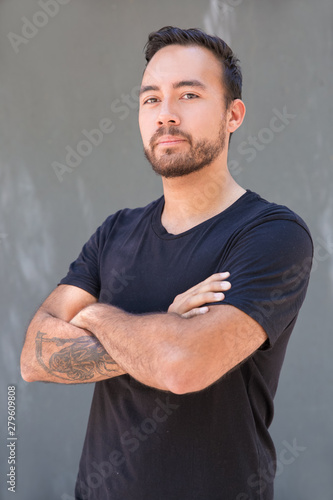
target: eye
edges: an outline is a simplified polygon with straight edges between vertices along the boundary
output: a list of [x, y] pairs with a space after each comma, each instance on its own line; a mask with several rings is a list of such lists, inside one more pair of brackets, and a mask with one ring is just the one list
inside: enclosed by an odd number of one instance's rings
[[157, 102], [157, 98], [151, 97], [149, 98], [147, 98], [144, 102], [143, 100], [143, 104], [151, 104]]
[[183, 98], [185, 98], [185, 100], [192, 100], [194, 98], [198, 98], [199, 96], [193, 93], [187, 93], [183, 95]]

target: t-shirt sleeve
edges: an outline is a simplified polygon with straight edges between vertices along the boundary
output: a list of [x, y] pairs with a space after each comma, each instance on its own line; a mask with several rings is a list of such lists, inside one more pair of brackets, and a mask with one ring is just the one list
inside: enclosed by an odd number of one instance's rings
[[258, 222], [236, 238], [228, 254], [221, 264], [219, 272], [230, 271], [231, 289], [225, 293], [225, 300], [220, 304], [230, 304], [243, 311], [257, 321], [264, 329], [269, 337], [263, 348], [269, 348], [273, 346], [279, 336], [296, 317], [305, 297], [311, 269], [313, 254], [313, 244], [310, 234], [306, 228], [296, 221], [283, 219], [276, 219]]
[[106, 220], [89, 239], [84, 245], [77, 259], [71, 263], [67, 275], [57, 284], [67, 284], [79, 287], [86, 291], [98, 299], [99, 297], [101, 285], [100, 276], [100, 255], [103, 248], [107, 233], [110, 227], [112, 220], [112, 215], [106, 219]]

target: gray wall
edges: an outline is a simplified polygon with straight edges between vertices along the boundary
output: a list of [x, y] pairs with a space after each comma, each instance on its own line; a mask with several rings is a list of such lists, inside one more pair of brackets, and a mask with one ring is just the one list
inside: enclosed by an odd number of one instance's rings
[[[144, 64], [143, 47], [149, 32], [169, 24], [185, 27], [201, 27], [226, 39], [241, 59], [244, 76], [244, 99], [247, 106], [247, 116], [241, 129], [234, 135], [229, 159], [232, 172], [239, 183], [270, 200], [287, 205], [303, 217], [311, 229], [316, 248], [315, 262], [308, 294], [290, 343], [279, 385], [272, 433], [279, 457], [287, 446], [298, 445], [292, 463], [279, 462], [276, 483], [276, 499], [331, 500], [333, 496], [333, 448], [332, 347], [333, 243], [333, 148], [332, 144], [333, 88], [332, 0], [309, 1], [238, 0], [212, 1], [188, 0], [161, 2], [138, 0], [64, 0], [55, 15], [40, 16], [42, 0], [0, 0], [0, 165], [1, 187], [0, 236], [1, 281], [1, 447], [1, 498], [12, 498], [5, 485], [8, 453], [6, 413], [7, 385], [15, 385], [17, 400], [17, 500], [57, 500], [71, 497], [86, 426], [92, 391], [92, 385], [72, 386], [23, 382], [19, 372], [19, 358], [26, 328], [36, 308], [55, 286], [90, 235], [106, 216], [119, 208], [143, 205], [161, 195], [161, 183], [143, 157], [137, 118], [136, 89], [140, 82]], [[66, 147], [76, 148], [84, 138], [82, 131], [96, 129], [103, 118], [111, 119], [115, 128], [71, 170], [57, 177], [53, 162], [65, 163]], [[280, 132], [269, 131], [271, 118], [284, 110], [291, 115]], [[26, 22], [23, 17], [40, 25], [37, 29], [24, 32], [25, 39], [18, 39]], [[249, 145], [251, 137], [259, 138], [256, 148]]]

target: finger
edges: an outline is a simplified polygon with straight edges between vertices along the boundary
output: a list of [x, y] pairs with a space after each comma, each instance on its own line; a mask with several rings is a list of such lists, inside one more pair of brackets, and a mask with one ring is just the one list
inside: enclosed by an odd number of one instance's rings
[[204, 292], [206, 293], [201, 293], [188, 297], [183, 303], [179, 304], [174, 308], [170, 309], [171, 312], [177, 312], [178, 314], [182, 314], [186, 313], [195, 308], [203, 306], [207, 303], [212, 302], [217, 302], [223, 300], [225, 297], [222, 292]]
[[212, 281], [228, 279], [226, 278], [230, 277], [230, 272], [222, 272], [220, 273], [216, 273], [208, 277], [204, 282], [208, 282]]
[[209, 310], [210, 309], [206, 306], [203, 306], [205, 307], [195, 308], [181, 315], [184, 318], [189, 318], [207, 313]]
[[197, 286], [197, 289], [189, 294], [190, 295], [195, 295], [200, 293], [211, 292], [216, 292], [229, 290], [231, 287], [231, 283], [227, 281], [223, 281], [219, 280], [220, 281], [212, 281], [209, 283], [203, 284], [199, 286]]
[[[168, 312], [174, 312], [178, 314], [183, 314], [196, 307], [202, 306], [207, 302], [216, 300], [216, 298], [212, 295], [206, 300], [204, 294], [211, 293], [216, 293], [229, 290], [231, 287], [231, 283], [227, 281], [221, 281], [223, 277], [225, 279], [230, 275], [229, 271], [224, 273], [216, 273], [188, 290], [176, 296], [173, 302], [168, 308]], [[224, 294], [220, 297], [224, 300]], [[222, 300], [218, 297], [217, 300]]]
[[[180, 296], [195, 293], [203, 287], [205, 287], [204, 291], [211, 289], [206, 287], [208, 286], [214, 283], [220, 283], [225, 280], [230, 276], [230, 275], [229, 271], [224, 273], [216, 273], [212, 275], [206, 279], [192, 287], [187, 290], [181, 294], [178, 295]], [[223, 284], [222, 289], [228, 289], [232, 286], [231, 285], [228, 281], [228, 288], [223, 288], [224, 286]]]
[[230, 273], [229, 272], [225, 272], [223, 273], [216, 273], [210, 276], [190, 289], [188, 290], [196, 289], [197, 287], [201, 287], [202, 285], [209, 284], [213, 282], [217, 282], [219, 281], [226, 280], [230, 275]]

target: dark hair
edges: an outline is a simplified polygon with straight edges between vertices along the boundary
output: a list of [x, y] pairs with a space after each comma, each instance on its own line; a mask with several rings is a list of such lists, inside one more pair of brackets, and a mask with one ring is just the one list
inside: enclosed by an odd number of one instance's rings
[[239, 60], [234, 54], [230, 47], [219, 37], [209, 35], [197, 28], [185, 29], [181, 29], [177, 27], [166, 26], [157, 31], [150, 33], [145, 48], [146, 67], [158, 50], [170, 45], [181, 45], [186, 46], [195, 45], [204, 47], [210, 50], [217, 58], [221, 62], [222, 70], [222, 81], [226, 90], [225, 99], [226, 109], [234, 99], [242, 99], [242, 75]]

